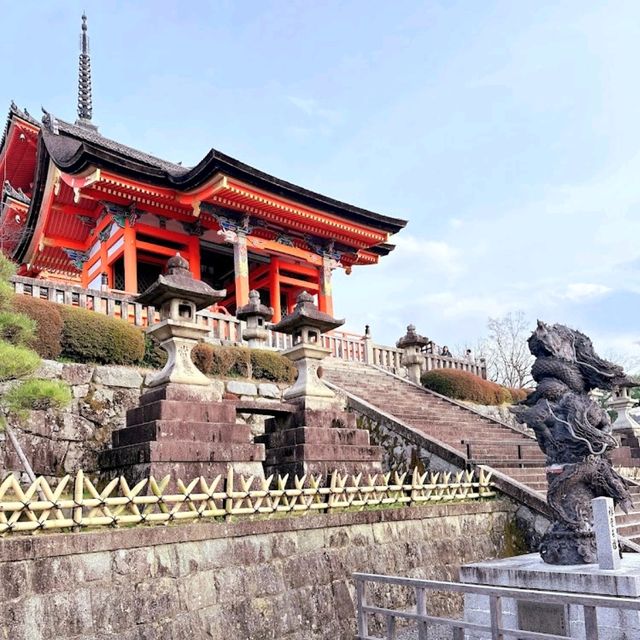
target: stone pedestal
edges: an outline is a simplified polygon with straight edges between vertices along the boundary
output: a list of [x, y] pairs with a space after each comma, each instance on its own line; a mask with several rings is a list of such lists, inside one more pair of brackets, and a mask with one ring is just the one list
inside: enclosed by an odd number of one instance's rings
[[[538, 553], [499, 560], [487, 561], [464, 566], [460, 570], [460, 581], [465, 583], [538, 590], [555, 591], [606, 596], [640, 597], [640, 554], [625, 554], [619, 570], [600, 570], [597, 564], [556, 566], [543, 563]], [[522, 599], [503, 599], [503, 624], [508, 627], [551, 634], [565, 634], [572, 638], [585, 639], [582, 606], [567, 605], [533, 604], [527, 602], [524, 593]], [[627, 640], [640, 637], [640, 612], [625, 611], [608, 608], [599, 608], [597, 614], [601, 640]], [[467, 621], [489, 624], [489, 596], [466, 594], [464, 616]], [[490, 639], [490, 635], [467, 631], [466, 640]]]
[[228, 466], [232, 465], [236, 473], [263, 477], [264, 445], [253, 443], [249, 425], [236, 424], [236, 410], [234, 401], [221, 401], [222, 387], [179, 384], [169, 384], [151, 389], [141, 396], [139, 406], [127, 412], [126, 427], [112, 433], [112, 448], [99, 454], [99, 466], [104, 475], [110, 477], [123, 475], [130, 484], [152, 475], [158, 479], [168, 474], [172, 475], [172, 485], [178, 477], [186, 483], [201, 475], [210, 480], [219, 473], [225, 474]]
[[150, 388], [172, 383], [207, 386], [211, 384], [211, 380], [197, 368], [191, 359], [191, 352], [198, 340], [208, 334], [209, 330], [194, 323], [178, 322], [171, 319], [166, 319], [146, 331], [154, 335], [168, 355], [167, 361], [162, 371], [154, 377], [147, 383]]
[[319, 410], [302, 409], [290, 416], [270, 419], [265, 423], [265, 434], [255, 439], [266, 446], [265, 472], [267, 476], [273, 473], [296, 475], [300, 477], [306, 474], [321, 475], [326, 478], [334, 471], [351, 474], [364, 473], [380, 473], [382, 453], [380, 447], [371, 445], [368, 430], [356, 428], [356, 416], [338, 408]]
[[283, 398], [289, 402], [295, 402], [305, 409], [316, 410], [332, 407], [340, 403], [333, 391], [321, 381], [318, 374], [323, 359], [330, 354], [330, 350], [324, 348], [316, 344], [300, 343], [280, 353], [293, 361], [297, 368], [297, 377], [293, 385], [284, 391]]

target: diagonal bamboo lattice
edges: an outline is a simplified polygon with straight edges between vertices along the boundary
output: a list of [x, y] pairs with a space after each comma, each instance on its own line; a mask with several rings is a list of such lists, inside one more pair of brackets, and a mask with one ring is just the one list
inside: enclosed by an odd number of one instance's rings
[[288, 513], [329, 512], [344, 509], [358, 510], [379, 506], [413, 506], [425, 503], [486, 498], [495, 496], [490, 473], [484, 470], [453, 473], [421, 473], [416, 469], [407, 482], [407, 474], [390, 473], [368, 476], [333, 473], [327, 486], [323, 485], [321, 476], [296, 477], [287, 489], [288, 476], [271, 476], [265, 479], [238, 475], [230, 468], [225, 476], [219, 474], [211, 482], [200, 476], [186, 484], [181, 480], [176, 481], [177, 492], [168, 493], [169, 475], [158, 481], [151, 476], [130, 487], [124, 477], [115, 478], [100, 491], [81, 470], [75, 477], [65, 475], [54, 488], [41, 476], [24, 489], [14, 475], [9, 475], [0, 485], [0, 535], [24, 532], [35, 533], [50, 530], [69, 530], [75, 532], [94, 527], [153, 524], [237, 516], [242, 517]]

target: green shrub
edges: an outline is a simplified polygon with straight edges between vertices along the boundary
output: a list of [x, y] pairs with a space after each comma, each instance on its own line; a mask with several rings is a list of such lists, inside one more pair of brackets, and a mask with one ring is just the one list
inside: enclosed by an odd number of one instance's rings
[[494, 405], [513, 402], [512, 396], [509, 389], [490, 381], [485, 380], [467, 371], [451, 369], [437, 369], [424, 373], [421, 379], [423, 386], [449, 398], [474, 402], [486, 405]]
[[28, 375], [37, 369], [40, 362], [40, 358], [37, 353], [27, 348], [20, 346], [16, 346], [4, 341], [0, 341], [0, 382], [19, 378]]
[[141, 364], [142, 366], [155, 369], [162, 369], [166, 363], [168, 357], [166, 351], [160, 347], [159, 342], [154, 338], [145, 333], [144, 336], [144, 355]]
[[36, 327], [36, 322], [29, 317], [23, 314], [10, 311], [0, 311], [0, 340], [4, 340], [15, 345], [31, 345], [35, 335]]
[[200, 343], [193, 348], [192, 355], [192, 360], [201, 371], [208, 375], [216, 377], [237, 377], [261, 379], [277, 382], [292, 382], [295, 378], [295, 368], [289, 360], [276, 352], [242, 347], [219, 346], [206, 343]]
[[192, 350], [192, 360], [201, 371], [208, 375], [216, 377], [237, 377], [248, 378], [250, 375], [250, 352], [249, 348], [211, 345], [206, 343], [200, 343]]
[[57, 305], [63, 321], [62, 336], [62, 356], [77, 362], [93, 362], [103, 364], [117, 364], [124, 365], [137, 364], [141, 362], [145, 352], [144, 335], [137, 327], [130, 325], [125, 321], [107, 316], [91, 311], [68, 306]]
[[12, 308], [17, 312], [25, 315], [35, 321], [36, 326], [34, 338], [28, 343], [42, 358], [53, 359], [59, 358], [61, 351], [62, 328], [63, 322], [58, 305], [48, 301], [22, 295], [14, 295], [12, 301]]
[[29, 410], [36, 410], [59, 409], [63, 408], [71, 402], [71, 391], [68, 385], [62, 381], [52, 380], [30, 379], [10, 389], [5, 395], [4, 402], [9, 410], [19, 413]]
[[294, 382], [296, 374], [296, 368], [290, 360], [276, 352], [272, 351], [257, 349], [251, 349], [250, 354], [252, 370], [252, 378], [261, 379], [277, 382]]

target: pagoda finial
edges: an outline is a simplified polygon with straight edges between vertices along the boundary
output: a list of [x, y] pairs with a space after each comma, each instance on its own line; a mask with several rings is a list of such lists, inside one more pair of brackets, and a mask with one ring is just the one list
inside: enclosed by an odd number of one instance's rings
[[95, 128], [91, 121], [92, 115], [92, 96], [91, 73], [91, 65], [89, 47], [89, 39], [87, 31], [87, 16], [83, 12], [82, 19], [81, 44], [81, 52], [79, 58], [78, 102], [78, 117], [76, 124]]

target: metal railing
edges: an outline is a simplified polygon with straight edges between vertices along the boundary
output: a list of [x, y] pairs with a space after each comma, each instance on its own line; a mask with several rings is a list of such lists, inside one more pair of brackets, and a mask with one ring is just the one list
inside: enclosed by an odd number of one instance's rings
[[[124, 320], [142, 328], [159, 321], [158, 313], [153, 306], [148, 306], [135, 302], [133, 295], [112, 290], [87, 289], [65, 283], [14, 275], [11, 280], [15, 293], [66, 305], [74, 306]], [[401, 360], [402, 351], [396, 347], [374, 344], [370, 337], [342, 331], [333, 331], [322, 335], [322, 345], [329, 350], [334, 357], [348, 361], [375, 365], [404, 376]], [[210, 329], [209, 339], [219, 341], [224, 344], [241, 344], [245, 324], [221, 307], [211, 310], [204, 310], [197, 313], [196, 322]], [[486, 379], [486, 366], [482, 363], [473, 363], [464, 359], [433, 354], [426, 354], [425, 369], [446, 368], [466, 370]], [[281, 350], [292, 346], [291, 336], [268, 330], [267, 347]]]
[[[471, 637], [504, 640], [512, 638], [519, 640], [568, 640], [575, 637], [568, 628], [566, 635], [522, 630], [508, 626], [503, 609], [504, 599], [512, 599], [537, 604], [573, 605], [582, 608], [585, 640], [598, 640], [606, 636], [599, 631], [610, 630], [607, 625], [598, 622], [597, 610], [601, 608], [640, 612], [640, 598], [604, 596], [576, 593], [525, 589], [417, 579], [361, 573], [355, 573], [357, 628], [356, 640], [394, 640], [399, 638], [399, 621], [408, 621], [413, 629], [417, 629], [417, 640], [427, 640], [428, 628], [437, 625], [452, 630], [452, 640], [464, 640], [467, 632], [473, 632]], [[430, 615], [427, 597], [429, 591], [485, 596], [489, 600], [485, 623]], [[416, 605], [410, 610], [398, 610], [369, 603], [370, 591], [368, 587], [373, 584], [404, 586], [412, 591]], [[369, 616], [380, 616], [384, 622], [384, 635], [372, 635], [376, 631], [370, 630]], [[624, 637], [637, 637], [630, 635]]]

